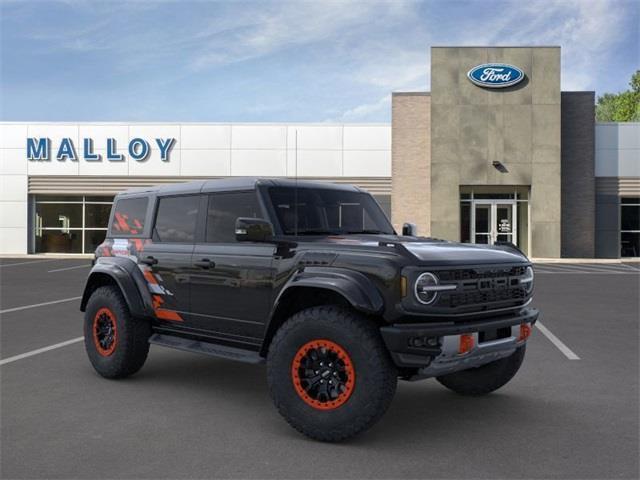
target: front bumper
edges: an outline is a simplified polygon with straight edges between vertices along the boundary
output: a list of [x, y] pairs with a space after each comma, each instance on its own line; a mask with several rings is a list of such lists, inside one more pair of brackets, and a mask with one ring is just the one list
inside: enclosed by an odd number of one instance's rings
[[[418, 372], [410, 378], [415, 379], [433, 377], [480, 366], [510, 355], [527, 340], [521, 338], [521, 325], [533, 326], [539, 315], [538, 309], [524, 308], [517, 313], [485, 320], [468, 322], [425, 323], [397, 324], [381, 327], [381, 333], [395, 363], [398, 367]], [[472, 347], [460, 354], [461, 337], [464, 335]]]

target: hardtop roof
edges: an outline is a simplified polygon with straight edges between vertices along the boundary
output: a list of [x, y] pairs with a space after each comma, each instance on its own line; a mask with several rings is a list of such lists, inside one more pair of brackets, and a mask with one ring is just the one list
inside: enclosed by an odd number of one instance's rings
[[207, 193], [221, 191], [235, 191], [255, 189], [259, 185], [295, 188], [324, 188], [348, 191], [361, 191], [358, 187], [348, 184], [340, 184], [320, 181], [285, 178], [239, 177], [229, 177], [231, 178], [209, 179], [180, 183], [144, 187], [132, 188], [118, 194], [117, 197], [133, 195], [140, 196], [145, 194], [166, 195], [197, 193]]

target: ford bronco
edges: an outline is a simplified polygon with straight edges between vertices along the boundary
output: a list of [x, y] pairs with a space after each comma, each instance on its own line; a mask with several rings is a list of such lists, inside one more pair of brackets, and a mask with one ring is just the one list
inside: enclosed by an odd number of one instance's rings
[[417, 237], [414, 225], [406, 224], [399, 236], [372, 195], [352, 186], [290, 180], [238, 178], [197, 182], [126, 191], [115, 198], [105, 241], [97, 248], [95, 262], [87, 280], [81, 303], [86, 351], [95, 370], [106, 378], [121, 378], [134, 374], [144, 365], [151, 344], [257, 364], [265, 362], [270, 393], [278, 410], [293, 427], [313, 439], [338, 442], [370, 428], [386, 411], [394, 395], [398, 379], [414, 380], [434, 377], [444, 386], [462, 395], [483, 395], [502, 387], [516, 374], [524, 359], [526, 343], [539, 312], [530, 306], [534, 284], [532, 266], [524, 254], [511, 244], [488, 247]]

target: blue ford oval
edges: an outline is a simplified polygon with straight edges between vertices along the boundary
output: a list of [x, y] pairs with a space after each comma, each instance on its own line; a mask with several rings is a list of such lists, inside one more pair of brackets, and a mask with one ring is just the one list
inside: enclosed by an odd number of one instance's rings
[[479, 65], [471, 69], [467, 74], [470, 81], [479, 86], [491, 88], [503, 88], [515, 85], [524, 79], [524, 72], [518, 68], [511, 65], [494, 63], [496, 64], [485, 64]]

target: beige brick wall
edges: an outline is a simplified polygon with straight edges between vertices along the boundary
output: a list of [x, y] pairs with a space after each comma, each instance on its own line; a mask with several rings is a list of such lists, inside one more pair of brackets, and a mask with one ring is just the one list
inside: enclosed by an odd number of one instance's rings
[[416, 93], [393, 93], [392, 100], [392, 220], [395, 229], [400, 232], [404, 222], [415, 223], [418, 227], [418, 234], [425, 236], [430, 235], [431, 189], [431, 131], [430, 127], [431, 111], [431, 96], [423, 91]]

